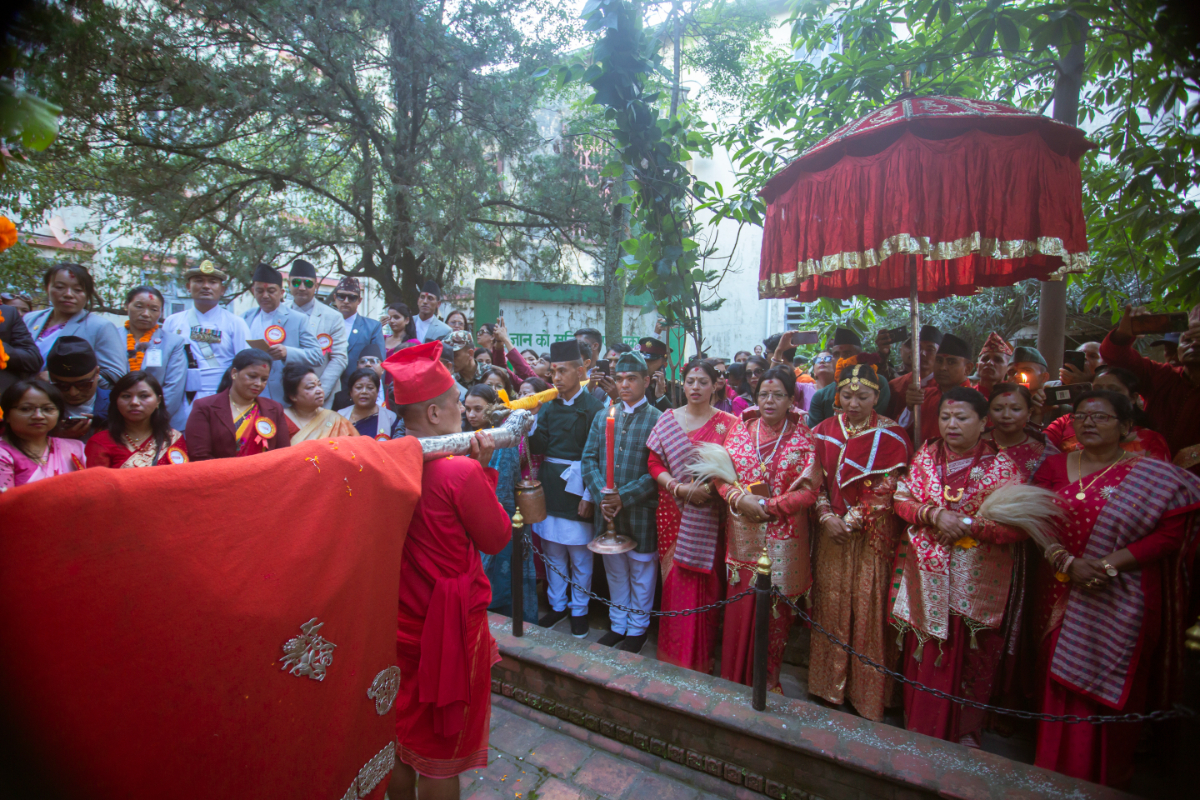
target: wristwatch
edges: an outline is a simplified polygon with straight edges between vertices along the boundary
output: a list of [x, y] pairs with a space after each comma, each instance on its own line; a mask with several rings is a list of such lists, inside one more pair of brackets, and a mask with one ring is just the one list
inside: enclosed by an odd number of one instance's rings
[[962, 517], [962, 523], [970, 528], [973, 524], [973, 518], [969, 516]]
[[1101, 563], [1106, 573], [1110, 578], [1114, 578], [1118, 576], [1119, 572], [1115, 567], [1108, 563], [1106, 559], [1101, 559]]

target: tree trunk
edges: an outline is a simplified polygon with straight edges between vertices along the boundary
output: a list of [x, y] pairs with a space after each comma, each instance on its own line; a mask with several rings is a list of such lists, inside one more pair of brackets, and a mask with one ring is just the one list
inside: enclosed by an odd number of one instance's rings
[[[608, 347], [622, 341], [624, 320], [624, 300], [626, 288], [626, 281], [616, 274], [622, 254], [621, 241], [629, 237], [630, 209], [628, 204], [615, 203], [612, 211], [610, 235], [604, 266], [604, 282], [605, 312], [604, 340]], [[626, 182], [633, 177], [627, 166], [625, 172], [620, 181], [612, 187], [614, 199], [624, 195]]]
[[[1051, 377], [1056, 378], [1060, 368], [1065, 347], [1066, 284], [1064, 280], [1042, 282], [1040, 295], [1037, 346], [1048, 365]], [[1071, 47], [1067, 55], [1060, 63], [1055, 86], [1053, 118], [1071, 125], [1077, 125], [1079, 98], [1083, 77], [1087, 31], [1087, 22], [1077, 15], [1072, 14], [1080, 30], [1079, 38]]]

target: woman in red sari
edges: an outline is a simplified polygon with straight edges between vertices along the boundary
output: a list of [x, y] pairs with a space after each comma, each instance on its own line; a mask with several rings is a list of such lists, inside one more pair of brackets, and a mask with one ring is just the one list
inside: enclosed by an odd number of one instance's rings
[[[1036, 478], [1039, 485], [1056, 492], [1067, 517], [1057, 532], [1061, 545], [1051, 545], [1037, 578], [1036, 633], [1039, 647], [1038, 670], [1042, 712], [1057, 715], [1101, 715], [1139, 712], [1173, 699], [1181, 674], [1182, 633], [1188, 592], [1186, 563], [1192, 556], [1200, 523], [1200, 479], [1168, 462], [1129, 453], [1121, 447], [1134, 419], [1128, 398], [1109, 391], [1093, 391], [1078, 397], [1072, 419], [1081, 450], [1050, 457]], [[1040, 722], [1038, 732], [1035, 764], [1076, 778], [1122, 787], [1130, 780], [1141, 724], [1128, 723], [1101, 725]], [[1149, 699], [1148, 686], [1156, 673], [1166, 696]]]
[[[757, 408], [747, 410], [727, 436], [725, 444], [739, 478], [736, 485], [715, 482], [731, 513], [727, 518], [726, 563], [728, 578], [726, 596], [739, 593], [752, 584], [758, 560], [765, 549], [772, 561], [772, 584], [794, 602], [808, 593], [812, 580], [809, 559], [808, 509], [814, 504], [821, 478], [812, 435], [792, 405], [795, 393], [795, 373], [790, 367], [778, 366], [767, 370], [757, 384]], [[752, 646], [756, 598], [749, 596], [725, 607], [722, 652], [721, 677], [747, 686], [752, 683]], [[780, 693], [780, 671], [783, 653], [795, 613], [788, 605], [774, 599], [770, 620], [768, 650], [768, 689]]]
[[[690, 362], [685, 369], [683, 386], [688, 405], [662, 414], [647, 440], [650, 473], [659, 485], [659, 501], [656, 514], [660, 567], [663, 578], [661, 608], [665, 611], [689, 609], [717, 602], [722, 595], [724, 577], [720, 562], [723, 551], [720, 534], [721, 505], [713, 502], [715, 493], [707, 483], [693, 485], [683, 468], [696, 457], [696, 443], [704, 442], [722, 444], [738, 418], [715, 408], [710, 402], [719, 378], [715, 362], [706, 360]], [[719, 619], [716, 609], [702, 614], [659, 618], [658, 658], [672, 664], [711, 674], [715, 663], [715, 644]]]
[[1058, 453], [1060, 449], [1046, 441], [1044, 436], [1030, 421], [1033, 405], [1032, 395], [1028, 388], [1016, 383], [1001, 382], [995, 385], [990, 393], [988, 420], [992, 428], [982, 437], [1010, 457], [1019, 469], [1025, 482], [1029, 482], [1048, 456]]
[[[951, 695], [987, 703], [990, 698], [1005, 638], [998, 630], [1004, 620], [1013, 570], [1012, 544], [1027, 537], [1024, 531], [975, 517], [984, 500], [1002, 486], [1021, 482], [1021, 473], [1010, 458], [982, 439], [989, 407], [984, 397], [972, 387], [955, 387], [943, 393], [938, 410], [941, 437], [928, 441], [915, 456], [907, 476], [900, 481], [895, 496], [895, 511], [909, 523], [907, 555], [892, 614], [905, 639], [902, 671], [908, 678]], [[906, 729], [977, 748], [985, 713], [904, 686]]]
[[[1123, 368], [1101, 365], [1093, 382], [1093, 389], [1112, 391], [1125, 397], [1131, 402], [1133, 410], [1133, 421], [1129, 432], [1121, 439], [1120, 447], [1127, 452], [1171, 462], [1170, 450], [1164, 437], [1149, 427], [1150, 422], [1140, 405], [1142, 400], [1138, 392], [1138, 378], [1131, 372]], [[1061, 452], [1073, 452], [1083, 448], [1075, 434], [1072, 415], [1066, 414], [1056, 419], [1047, 426], [1045, 432], [1047, 441], [1055, 445]]]
[[150, 372], [136, 371], [123, 375], [111, 389], [108, 417], [108, 429], [97, 433], [90, 438], [85, 447], [87, 467], [135, 468], [159, 465], [187, 463], [188, 459], [186, 445], [181, 434], [172, 428], [161, 385]]
[[270, 375], [272, 357], [262, 351], [248, 347], [234, 357], [230, 370], [223, 378], [216, 394], [196, 401], [189, 416], [185, 434], [191, 459], [197, 461], [219, 458], [248, 456], [290, 445], [287, 420], [281, 404], [259, 396], [266, 386]]
[[[838, 362], [836, 404], [843, 412], [821, 422], [813, 431], [817, 456], [825, 480], [815, 509], [820, 525], [816, 538], [813, 592], [813, 619], [825, 629], [880, 664], [894, 669], [899, 653], [887, 631], [887, 604], [896, 547], [902, 527], [892, 508], [896, 486], [914, 452], [905, 430], [892, 420], [875, 413], [881, 382], [873, 363], [859, 363], [865, 357], [856, 357]], [[892, 693], [889, 678], [850, 656], [826, 637], [815, 633], [811, 638], [808, 685], [809, 692], [837, 706], [848, 698], [859, 715], [881, 722]]]

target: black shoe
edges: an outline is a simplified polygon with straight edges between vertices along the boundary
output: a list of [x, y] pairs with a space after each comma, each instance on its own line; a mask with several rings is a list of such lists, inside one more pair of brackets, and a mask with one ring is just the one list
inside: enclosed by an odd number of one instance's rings
[[647, 640], [648, 634], [645, 633], [630, 637], [626, 637], [617, 649], [628, 652], [635, 653], [639, 653]]
[[598, 644], [611, 647], [625, 639], [625, 635], [611, 631], [607, 632], [598, 640]]
[[570, 622], [571, 634], [577, 638], [587, 638], [589, 631], [588, 617], [585, 613], [584, 615], [571, 615]]
[[558, 611], [552, 610], [549, 614], [539, 619], [537, 624], [541, 627], [546, 628], [550, 628], [569, 615], [566, 610]]

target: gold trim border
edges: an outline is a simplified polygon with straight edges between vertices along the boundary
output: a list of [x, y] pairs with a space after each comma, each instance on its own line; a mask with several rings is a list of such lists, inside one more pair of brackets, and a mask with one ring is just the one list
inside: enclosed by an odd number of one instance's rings
[[997, 259], [1012, 259], [1027, 258], [1037, 254], [1058, 257], [1063, 260], [1063, 266], [1048, 276], [1048, 280], [1061, 280], [1065, 274], [1086, 271], [1090, 263], [1089, 252], [1070, 253], [1058, 237], [1039, 237], [1035, 240], [1002, 240], [984, 237], [977, 231], [967, 236], [950, 242], [934, 242], [927, 237], [903, 233], [888, 237], [876, 248], [858, 252], [845, 252], [798, 262], [795, 270], [790, 274], [775, 274], [758, 282], [759, 295], [761, 299], [784, 296], [783, 292], [812, 278], [838, 271], [878, 267], [887, 259], [895, 255], [922, 255], [931, 260], [950, 260], [978, 253]]

